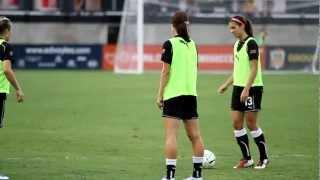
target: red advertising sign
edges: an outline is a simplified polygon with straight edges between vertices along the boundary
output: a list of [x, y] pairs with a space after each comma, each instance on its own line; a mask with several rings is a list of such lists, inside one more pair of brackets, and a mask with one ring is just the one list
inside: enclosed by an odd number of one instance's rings
[[200, 70], [231, 70], [233, 66], [233, 47], [230, 45], [198, 45], [198, 49], [199, 67]]
[[48, 11], [57, 9], [57, 0], [37, 0], [39, 1], [35, 1], [35, 9], [37, 9], [43, 11]]
[[[199, 67], [200, 70], [231, 70], [233, 66], [233, 45], [198, 45]], [[161, 45], [144, 45], [144, 70], [157, 70], [161, 69], [161, 55], [162, 51], [161, 49]], [[105, 45], [104, 48], [103, 63], [102, 65], [103, 69], [109, 70], [113, 69], [114, 61], [114, 57], [116, 49], [116, 45]], [[262, 67], [264, 67], [264, 48], [260, 48], [262, 64]]]

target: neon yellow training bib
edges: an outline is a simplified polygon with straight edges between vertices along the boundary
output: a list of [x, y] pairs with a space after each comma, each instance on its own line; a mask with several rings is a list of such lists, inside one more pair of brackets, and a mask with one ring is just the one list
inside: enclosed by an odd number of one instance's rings
[[[233, 78], [233, 84], [234, 86], [238, 86], [245, 87], [250, 75], [250, 64], [249, 57], [247, 51], [247, 44], [250, 40], [254, 40], [254, 38], [250, 37], [245, 42], [241, 49], [237, 52], [237, 48], [240, 41], [238, 40], [234, 45], [233, 51], [234, 51], [234, 59]], [[261, 69], [260, 54], [258, 57], [258, 68], [256, 77], [252, 85], [253, 86], [263, 86], [262, 76]]]
[[[9, 94], [10, 88], [10, 84], [5, 75], [3, 69], [3, 63], [4, 59], [2, 59], [0, 63], [0, 93], [5, 93]], [[5, 52], [5, 46], [2, 44], [6, 41], [2, 39], [0, 39], [0, 46], [1, 46], [0, 48], [3, 48]]]
[[173, 55], [171, 64], [170, 69], [169, 79], [167, 84], [164, 90], [164, 100], [183, 95], [190, 95], [197, 96], [197, 89], [196, 91], [197, 83], [197, 59], [198, 61], [196, 45], [193, 40], [186, 42], [183, 38], [179, 37], [175, 37], [168, 40], [171, 42]]

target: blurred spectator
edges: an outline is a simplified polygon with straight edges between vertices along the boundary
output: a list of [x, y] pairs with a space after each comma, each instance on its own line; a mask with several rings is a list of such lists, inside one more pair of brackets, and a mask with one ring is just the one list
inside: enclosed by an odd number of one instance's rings
[[286, 7], [287, 9], [286, 4], [286, 0], [273, 0], [273, 2], [272, 11], [271, 9], [272, 13], [285, 13], [286, 11]]
[[102, 3], [101, 0], [73, 0], [73, 10], [76, 12], [88, 11], [92, 12], [101, 11], [102, 7]]
[[272, 9], [274, 5], [274, 1], [272, 0], [267, 0], [266, 2], [265, 0], [264, 6], [265, 8], [263, 9], [265, 9], [263, 13], [264, 16], [270, 16], [271, 14]]
[[60, 11], [65, 13], [69, 13], [74, 11], [74, 1], [72, 0], [67, 0], [69, 1], [63, 0], [58, 0], [58, 6]]
[[256, 8], [258, 14], [259, 12], [259, 15], [263, 15], [267, 13], [264, 12], [267, 10], [266, 7], [266, 0], [255, 0]]
[[225, 13], [229, 10], [226, 9], [231, 9], [231, 8], [227, 6], [229, 6], [229, 2], [227, 2], [224, 0], [215, 0], [213, 5], [213, 12], [218, 13]]
[[239, 7], [239, 0], [233, 0], [232, 3], [232, 9], [231, 7], [232, 11], [233, 12], [238, 13], [240, 8]]
[[101, 0], [86, 0], [85, 3], [85, 10], [88, 11], [93, 11], [91, 12], [97, 11], [101, 11]]
[[259, 47], [260, 46], [264, 46], [266, 44], [266, 40], [268, 35], [267, 30], [266, 28], [268, 27], [264, 25], [259, 29], [256, 31], [259, 33], [254, 33], [254, 38], [256, 41]]
[[74, 11], [79, 12], [83, 11], [85, 8], [85, 0], [74, 0]]
[[170, 1], [171, 0], [159, 0], [160, 4], [160, 10], [163, 14], [164, 13], [168, 12], [168, 7], [170, 4], [169, 5]]
[[179, 6], [180, 8], [180, 10], [185, 11], [188, 15], [192, 15], [199, 12], [199, 8], [197, 3], [196, 0], [180, 0]]
[[264, 46], [266, 42], [266, 38], [268, 34], [267, 35], [266, 29], [265, 31], [264, 29], [260, 31], [259, 34], [254, 37], [259, 47], [260, 46]]
[[245, 1], [242, 6], [242, 11], [245, 15], [246, 16], [250, 18], [252, 18], [256, 13], [256, 9], [255, 0], [245, 0]]
[[[175, 12], [179, 10], [178, 4], [178, 0], [157, 0], [153, 3], [155, 4], [159, 4], [160, 6], [159, 5], [160, 9], [160, 12], [166, 14]], [[154, 9], [150, 9], [153, 10], [153, 11], [156, 10], [157, 12], [157, 8], [152, 8]], [[148, 12], [149, 10], [149, 9], [147, 10]], [[150, 0], [149, 1], [150, 3]]]

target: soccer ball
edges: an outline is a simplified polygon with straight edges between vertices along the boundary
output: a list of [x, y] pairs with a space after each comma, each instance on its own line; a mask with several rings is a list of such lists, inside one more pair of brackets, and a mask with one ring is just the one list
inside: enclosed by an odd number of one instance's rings
[[211, 168], [215, 165], [216, 159], [216, 158], [214, 154], [214, 153], [209, 150], [205, 149], [207, 150], [204, 150], [203, 159], [203, 168]]

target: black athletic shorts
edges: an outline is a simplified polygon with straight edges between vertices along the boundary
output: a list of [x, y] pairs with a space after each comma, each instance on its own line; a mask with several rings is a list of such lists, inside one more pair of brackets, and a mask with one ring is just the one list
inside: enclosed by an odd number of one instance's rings
[[5, 105], [6, 95], [7, 97], [6, 93], [0, 93], [0, 127], [1, 129], [4, 125], [3, 121], [5, 109]]
[[263, 90], [263, 86], [259, 86], [251, 87], [249, 91], [249, 95], [247, 99], [244, 103], [240, 101], [240, 97], [243, 89], [245, 88], [243, 87], [237, 86], [233, 86], [232, 98], [231, 103], [231, 109], [235, 111], [247, 112], [248, 111], [258, 111], [261, 109], [261, 105]]
[[197, 98], [196, 96], [188, 95], [181, 95], [183, 96], [174, 97], [164, 101], [163, 112], [162, 116], [165, 117], [169, 117], [183, 120], [196, 119], [198, 118], [197, 105]]

